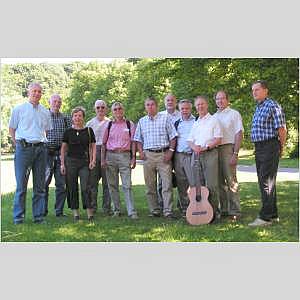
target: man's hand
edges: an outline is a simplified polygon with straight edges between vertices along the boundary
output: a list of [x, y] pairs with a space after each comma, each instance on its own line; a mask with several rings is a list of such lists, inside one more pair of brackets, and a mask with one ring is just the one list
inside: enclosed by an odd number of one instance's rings
[[106, 168], [107, 167], [107, 163], [106, 159], [102, 159], [101, 162], [101, 168]]
[[136, 166], [136, 158], [135, 157], [131, 159], [130, 165], [131, 169], [134, 169]]
[[237, 165], [238, 159], [238, 155], [234, 154], [233, 154], [230, 161], [230, 165], [235, 166]]
[[164, 160], [165, 162], [169, 162], [172, 158], [173, 154], [173, 151], [169, 150], [167, 150], [164, 155]]
[[66, 170], [64, 165], [61, 165], [60, 170], [62, 175], [65, 175], [66, 174]]
[[146, 160], [146, 156], [144, 151], [139, 152], [140, 154], [140, 159], [142, 160]]

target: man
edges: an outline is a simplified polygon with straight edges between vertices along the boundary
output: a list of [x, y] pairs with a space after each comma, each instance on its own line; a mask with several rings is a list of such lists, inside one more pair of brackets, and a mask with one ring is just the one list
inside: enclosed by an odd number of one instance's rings
[[164, 102], [166, 110], [161, 112], [164, 114], [165, 114], [169, 115], [173, 123], [174, 124], [181, 116], [180, 112], [176, 109], [177, 104], [177, 100], [175, 96], [172, 94], [170, 93], [165, 96]]
[[157, 171], [161, 177], [162, 183], [163, 211], [164, 216], [168, 218], [173, 218], [172, 207], [172, 165], [171, 161], [175, 147], [177, 134], [174, 126], [170, 118], [166, 114], [158, 113], [157, 110], [157, 101], [153, 98], [147, 98], [145, 101], [145, 108], [147, 112], [147, 115], [139, 120], [134, 138], [137, 144], [141, 159], [144, 160], [144, 176], [147, 189], [146, 193], [150, 212], [149, 216], [160, 217], [160, 209], [157, 196]]
[[[208, 99], [204, 96], [197, 96], [195, 100], [195, 106], [199, 116], [196, 122], [194, 123], [188, 138], [189, 144], [193, 151], [192, 164], [194, 167], [194, 173], [196, 186], [199, 187], [199, 182], [202, 186], [204, 182], [210, 192], [209, 199], [213, 207], [214, 213], [214, 222], [218, 222], [220, 218], [220, 207], [218, 183], [218, 153], [217, 146], [221, 143], [222, 135], [221, 127], [217, 118], [211, 115], [208, 111]], [[200, 189], [197, 189], [197, 193], [199, 193]]]
[[122, 181], [122, 186], [124, 194], [128, 216], [132, 219], [138, 219], [137, 214], [134, 206], [134, 202], [132, 193], [131, 170], [135, 168], [136, 164], [136, 145], [133, 139], [135, 131], [134, 123], [124, 118], [124, 108], [121, 102], [114, 102], [112, 106], [113, 120], [108, 125], [104, 133], [101, 154], [101, 165], [107, 169], [107, 177], [109, 190], [114, 206], [114, 216], [117, 217], [121, 215], [119, 185], [119, 173]]
[[25, 218], [26, 196], [28, 180], [31, 168], [33, 175], [33, 186], [32, 209], [33, 219], [34, 223], [43, 223], [45, 199], [45, 180], [46, 158], [46, 149], [45, 144], [46, 140], [46, 132], [51, 129], [51, 119], [49, 111], [39, 103], [42, 93], [42, 86], [38, 83], [31, 83], [28, 88], [28, 102], [17, 106], [13, 109], [9, 125], [9, 130], [13, 143], [16, 148], [15, 153], [15, 175], [17, 184], [13, 207], [13, 218], [14, 224], [22, 224]]
[[[161, 112], [162, 113], [167, 115], [171, 118], [173, 125], [179, 118], [180, 120], [181, 115], [179, 111], [176, 108], [177, 104], [177, 100], [175, 96], [172, 94], [170, 93], [166, 95], [164, 99], [164, 103], [166, 110]], [[157, 187], [158, 198], [159, 204], [161, 208], [163, 207], [162, 188], [162, 183], [161, 178], [158, 173], [158, 189]], [[180, 210], [181, 208], [180, 203], [178, 198], [177, 206]], [[174, 170], [174, 165], [173, 168]]]
[[179, 201], [183, 216], [185, 216], [186, 211], [189, 201], [187, 194], [187, 190], [189, 186], [194, 186], [194, 182], [192, 166], [191, 164], [192, 150], [189, 145], [187, 139], [189, 135], [195, 120], [194, 116], [192, 114], [192, 104], [190, 100], [184, 99], [179, 102], [179, 108], [181, 115], [180, 119], [175, 122], [175, 126], [178, 135], [177, 139], [176, 150], [174, 158], [174, 167], [176, 174], [177, 187], [179, 195]]
[[92, 199], [93, 205], [95, 211], [97, 210], [97, 206], [98, 186], [100, 180], [102, 177], [102, 189], [103, 193], [102, 198], [102, 208], [105, 215], [111, 215], [111, 199], [108, 186], [106, 172], [105, 168], [101, 168], [101, 148], [103, 141], [103, 135], [108, 123], [110, 119], [106, 117], [107, 111], [107, 103], [103, 100], [99, 99], [96, 100], [94, 105], [96, 114], [96, 116], [87, 122], [86, 126], [92, 128], [95, 134], [96, 140], [96, 164], [95, 168], [90, 171], [90, 179], [89, 183], [90, 195]]
[[279, 221], [277, 208], [276, 189], [276, 178], [280, 156], [281, 156], [286, 139], [286, 124], [284, 112], [278, 103], [272, 99], [268, 97], [268, 86], [266, 81], [258, 80], [252, 84], [252, 94], [254, 99], [257, 103], [252, 122], [251, 135], [251, 139], [255, 146], [255, 158], [259, 185], [261, 194], [262, 206], [258, 216], [249, 226], [264, 226], [271, 225], [275, 220], [275, 222]]
[[236, 221], [241, 216], [240, 199], [236, 174], [236, 170], [239, 150], [240, 148], [243, 136], [243, 125], [241, 116], [239, 112], [229, 107], [229, 99], [228, 95], [225, 91], [221, 90], [216, 93], [215, 98], [216, 104], [218, 108], [217, 113], [216, 111], [215, 116], [219, 121], [223, 130], [223, 136], [221, 144], [218, 146], [219, 162], [219, 189], [220, 195], [221, 215], [228, 216], [232, 221]]
[[48, 213], [48, 208], [49, 186], [54, 174], [56, 190], [55, 191], [55, 213], [56, 217], [61, 217], [65, 216], [63, 212], [66, 197], [65, 176], [62, 175], [60, 171], [61, 164], [60, 155], [60, 151], [64, 132], [66, 129], [71, 127], [71, 118], [61, 113], [60, 110], [62, 103], [61, 97], [57, 94], [53, 94], [49, 99], [51, 120], [53, 128], [47, 133], [47, 156], [46, 175], [45, 173], [46, 181], [45, 211], [44, 213], [45, 217]]

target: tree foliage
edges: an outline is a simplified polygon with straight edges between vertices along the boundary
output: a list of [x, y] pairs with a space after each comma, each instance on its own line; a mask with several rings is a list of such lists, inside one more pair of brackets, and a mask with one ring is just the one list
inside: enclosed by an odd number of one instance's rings
[[33, 81], [39, 81], [44, 86], [44, 94], [42, 103], [47, 104], [47, 98], [53, 93], [59, 93], [63, 96], [64, 102], [63, 110], [68, 112], [76, 106], [81, 105], [87, 109], [87, 120], [94, 116], [94, 103], [96, 99], [104, 99], [110, 106], [114, 100], [122, 101], [125, 107], [127, 117], [135, 121], [145, 114], [144, 109], [144, 100], [150, 96], [154, 96], [158, 101], [160, 110], [164, 109], [163, 98], [168, 93], [174, 93], [178, 99], [188, 98], [193, 99], [198, 95], [207, 95], [210, 101], [209, 106], [210, 113], [214, 113], [216, 109], [214, 95], [218, 90], [223, 89], [229, 93], [231, 106], [241, 112], [245, 129], [245, 137], [244, 146], [250, 147], [250, 130], [255, 104], [251, 95], [251, 84], [258, 79], [268, 80], [270, 95], [281, 104], [285, 111], [288, 128], [288, 151], [297, 153], [298, 140], [299, 104], [299, 60], [292, 58], [167, 58], [130, 58], [125, 61], [116, 60], [110, 64], [95, 62], [86, 63], [76, 62], [69, 64], [26, 64], [6, 65], [2, 66], [2, 101], [1, 106], [4, 129], [7, 124], [10, 110], [17, 102], [25, 101], [27, 84]]

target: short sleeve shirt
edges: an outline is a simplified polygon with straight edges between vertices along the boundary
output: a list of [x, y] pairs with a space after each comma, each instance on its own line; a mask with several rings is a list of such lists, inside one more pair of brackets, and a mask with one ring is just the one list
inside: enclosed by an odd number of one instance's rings
[[88, 158], [89, 145], [90, 143], [94, 143], [96, 142], [94, 133], [92, 128], [88, 127], [79, 130], [72, 128], [67, 129], [64, 133], [63, 140], [63, 142], [67, 144], [68, 145], [68, 149], [67, 156], [70, 157], [75, 158], [84, 159]]

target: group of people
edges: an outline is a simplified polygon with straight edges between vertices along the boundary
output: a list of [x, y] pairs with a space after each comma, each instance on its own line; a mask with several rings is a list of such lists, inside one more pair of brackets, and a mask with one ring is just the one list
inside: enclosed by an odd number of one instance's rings
[[[132, 191], [131, 174], [136, 165], [136, 152], [143, 162], [144, 177], [150, 217], [164, 217], [170, 219], [176, 218], [173, 193], [173, 173], [175, 173], [178, 193], [177, 206], [183, 216], [189, 204], [187, 188], [205, 185], [209, 190], [209, 200], [213, 208], [214, 216], [212, 223], [217, 223], [223, 217], [236, 221], [242, 216], [236, 170], [244, 130], [240, 113], [230, 107], [229, 95], [223, 90], [218, 91], [214, 98], [217, 110], [212, 116], [208, 110], [209, 99], [202, 95], [196, 97], [194, 103], [198, 116], [192, 116], [193, 102], [187, 99], [180, 100], [177, 107], [177, 98], [172, 94], [165, 95], [165, 111], [159, 112], [157, 100], [149, 96], [144, 102], [146, 115], [140, 119], [136, 125], [125, 117], [125, 108], [121, 102], [115, 101], [111, 107], [112, 119], [107, 118], [108, 108], [106, 101], [99, 99], [95, 101], [95, 117], [85, 123], [85, 109], [79, 106], [73, 109], [70, 117], [60, 112], [62, 100], [58, 94], [52, 95], [49, 100], [50, 110], [39, 104], [43, 90], [39, 83], [31, 83], [28, 88], [28, 102], [17, 106], [13, 110], [9, 126], [9, 130], [16, 148], [15, 153], [15, 173], [17, 185], [13, 208], [13, 219], [15, 224], [23, 224], [25, 216], [25, 203], [28, 179], [31, 169], [33, 174], [32, 214], [34, 223], [43, 223], [48, 210], [49, 185], [54, 174], [55, 182], [55, 213], [57, 217], [65, 217], [64, 210], [65, 198], [76, 222], [80, 220], [78, 177], [80, 181], [82, 206], [87, 212], [88, 222], [94, 223], [94, 215], [98, 208], [98, 186], [101, 178], [103, 194], [102, 209], [105, 214], [117, 217], [121, 215], [119, 180], [120, 174], [128, 218], [138, 219]], [[258, 179], [262, 200], [262, 206], [258, 216], [249, 226], [267, 226], [278, 220], [276, 192], [276, 177], [279, 161], [286, 138], [286, 125], [284, 113], [278, 103], [268, 96], [267, 82], [259, 80], [252, 84], [252, 92], [256, 105], [251, 131], [251, 138], [255, 146], [255, 155]], [[201, 195], [196, 195], [199, 201]]]

